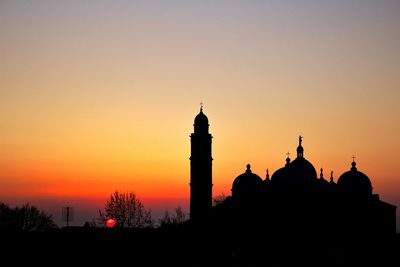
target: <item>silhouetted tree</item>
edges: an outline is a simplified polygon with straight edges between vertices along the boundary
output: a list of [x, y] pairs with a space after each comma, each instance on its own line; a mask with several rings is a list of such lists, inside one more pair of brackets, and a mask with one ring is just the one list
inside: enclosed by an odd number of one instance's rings
[[166, 210], [163, 217], [160, 219], [159, 220], [160, 226], [167, 225], [173, 224], [172, 223], [172, 219], [170, 214], [168, 210]]
[[227, 198], [225, 194], [222, 192], [221, 194], [217, 195], [212, 198], [212, 205], [215, 206], [225, 201], [226, 197]]
[[10, 228], [12, 225], [15, 218], [13, 211], [8, 205], [0, 202], [0, 228]]
[[160, 219], [159, 222], [161, 226], [166, 225], [174, 225], [179, 224], [187, 220], [188, 218], [188, 214], [183, 211], [180, 205], [176, 208], [175, 209], [175, 213], [171, 215], [170, 214], [168, 210], [165, 211], [163, 218]]
[[106, 220], [111, 218], [117, 221], [116, 227], [125, 228], [138, 228], [153, 227], [153, 222], [151, 216], [151, 210], [146, 210], [144, 206], [140, 200], [136, 197], [135, 193], [131, 192], [121, 193], [117, 191], [111, 194], [105, 205], [105, 212], [99, 211], [99, 223], [104, 227]]
[[27, 203], [21, 207], [16, 207], [13, 209], [4, 203], [0, 203], [0, 228], [14, 229], [26, 231], [43, 231], [57, 227], [53, 220], [52, 216]]
[[52, 215], [46, 214], [43, 210], [41, 211], [27, 203], [20, 208], [16, 207], [16, 213], [19, 218], [20, 228], [27, 231], [41, 231], [52, 228], [56, 227], [56, 226], [52, 218]]
[[96, 222], [94, 218], [92, 221], [86, 221], [83, 226], [83, 227], [88, 228], [92, 228], [96, 227]]

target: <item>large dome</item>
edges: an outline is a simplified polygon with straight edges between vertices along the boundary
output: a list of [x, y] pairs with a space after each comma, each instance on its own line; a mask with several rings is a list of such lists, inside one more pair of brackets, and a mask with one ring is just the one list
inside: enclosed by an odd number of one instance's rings
[[356, 165], [356, 164], [353, 160], [351, 170], [342, 174], [339, 178], [337, 183], [338, 187], [342, 192], [355, 195], [371, 195], [372, 193], [372, 185], [370, 180], [367, 175], [357, 170]]
[[299, 136], [299, 145], [297, 148], [297, 158], [291, 162], [289, 158], [289, 152], [288, 154], [287, 163], [285, 167], [278, 170], [273, 174], [272, 179], [273, 183], [277, 186], [283, 188], [300, 188], [304, 189], [311, 188], [315, 181], [317, 181], [317, 173], [313, 165], [309, 161], [304, 158], [304, 149], [302, 146], [302, 136]]
[[288, 188], [286, 189], [293, 188], [291, 189], [298, 188], [304, 188], [302, 189], [310, 188], [317, 179], [317, 174], [315, 169], [313, 165], [307, 160], [303, 158], [297, 158], [290, 163], [288, 162], [285, 167], [279, 169], [273, 174], [271, 179], [273, 184], [279, 188]]
[[244, 198], [253, 196], [261, 191], [263, 184], [263, 182], [261, 178], [257, 175], [253, 173], [252, 172], [250, 168], [251, 167], [248, 163], [246, 172], [238, 176], [234, 181], [232, 187], [232, 196], [235, 198]]
[[309, 161], [302, 157], [298, 157], [290, 163], [289, 168], [289, 175], [295, 179], [304, 182], [312, 181], [317, 179], [317, 173], [314, 167]]

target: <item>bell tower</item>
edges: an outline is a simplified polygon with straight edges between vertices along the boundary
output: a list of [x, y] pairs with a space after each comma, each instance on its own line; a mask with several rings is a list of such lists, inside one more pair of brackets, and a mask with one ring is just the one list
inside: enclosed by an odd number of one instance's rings
[[201, 106], [199, 114], [195, 117], [194, 124], [194, 133], [190, 134], [191, 142], [190, 173], [190, 218], [193, 220], [200, 220], [207, 215], [212, 206], [212, 145], [211, 147], [212, 140], [212, 136], [209, 132], [209, 125], [207, 116], [203, 112], [203, 107]]

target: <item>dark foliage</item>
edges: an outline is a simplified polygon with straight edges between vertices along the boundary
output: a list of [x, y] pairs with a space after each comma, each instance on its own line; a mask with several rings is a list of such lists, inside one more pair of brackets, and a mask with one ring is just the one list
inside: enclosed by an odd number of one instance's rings
[[6, 204], [0, 202], [0, 229], [9, 229], [26, 231], [30, 232], [37, 231], [43, 231], [51, 229], [57, 227], [53, 220], [52, 216], [27, 203], [20, 207], [11, 208]]
[[171, 225], [176, 225], [180, 224], [184, 222], [188, 219], [188, 214], [183, 211], [180, 205], [179, 207], [175, 208], [175, 213], [174, 213], [171, 215], [167, 209], [165, 212], [164, 217], [159, 220], [160, 226]]
[[144, 206], [141, 201], [137, 198], [135, 193], [131, 192], [121, 193], [117, 191], [111, 194], [105, 205], [105, 213], [99, 210], [99, 214], [98, 223], [103, 227], [108, 219], [113, 219], [117, 221], [116, 227], [121, 228], [140, 228], [153, 227], [153, 221], [151, 217], [151, 210], [146, 210]]

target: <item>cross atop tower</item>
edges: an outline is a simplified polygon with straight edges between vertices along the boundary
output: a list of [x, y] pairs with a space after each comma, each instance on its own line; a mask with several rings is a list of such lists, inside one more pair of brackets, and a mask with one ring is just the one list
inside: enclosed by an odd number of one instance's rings
[[303, 136], [299, 135], [299, 146], [297, 148], [297, 158], [303, 158], [304, 150], [304, 148], [302, 146], [302, 142]]

